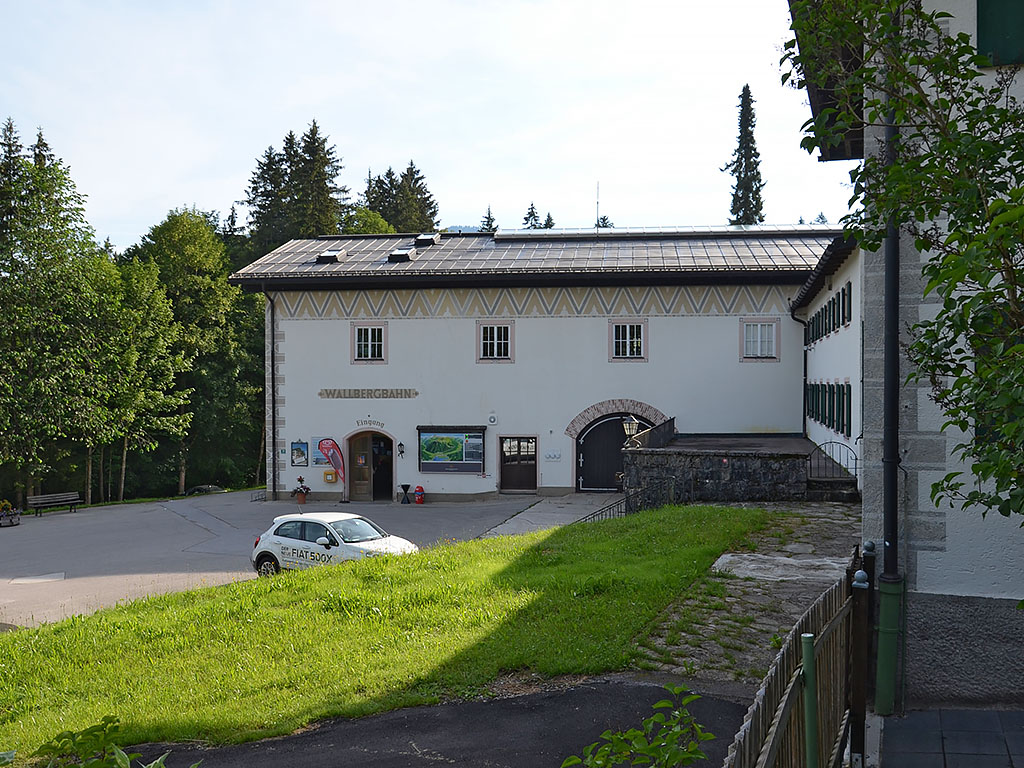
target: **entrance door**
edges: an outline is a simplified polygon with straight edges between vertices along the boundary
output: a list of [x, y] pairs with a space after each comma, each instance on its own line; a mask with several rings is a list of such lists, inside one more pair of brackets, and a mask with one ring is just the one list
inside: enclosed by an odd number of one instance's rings
[[537, 439], [532, 437], [503, 437], [499, 439], [501, 445], [500, 484], [500, 491], [535, 491], [537, 487]]
[[[577, 445], [577, 488], [582, 491], [615, 491], [621, 489], [619, 475], [624, 470], [621, 451], [626, 438], [623, 421], [627, 414], [617, 414], [599, 418], [580, 433]], [[641, 419], [641, 429], [648, 429], [651, 424]]]
[[365, 432], [349, 438], [349, 476], [350, 480], [349, 499], [355, 501], [369, 501], [393, 498], [393, 451], [392, 440], [385, 435], [373, 432]]
[[374, 434], [371, 441], [371, 449], [373, 457], [372, 476], [372, 495], [374, 500], [393, 500], [394, 496], [393, 473], [393, 452], [391, 439], [381, 434]]

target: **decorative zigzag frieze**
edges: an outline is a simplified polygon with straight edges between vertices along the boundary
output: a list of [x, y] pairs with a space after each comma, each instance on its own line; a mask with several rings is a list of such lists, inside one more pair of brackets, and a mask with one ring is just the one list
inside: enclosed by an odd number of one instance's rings
[[634, 286], [503, 288], [329, 291], [285, 292], [279, 294], [278, 313], [282, 319], [418, 318], [435, 317], [459, 318], [514, 317], [746, 315], [788, 313], [789, 301], [779, 286], [688, 286]]

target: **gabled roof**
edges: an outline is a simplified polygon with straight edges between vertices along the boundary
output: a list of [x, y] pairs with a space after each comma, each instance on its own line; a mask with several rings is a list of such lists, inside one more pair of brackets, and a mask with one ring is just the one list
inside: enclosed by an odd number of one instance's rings
[[463, 286], [540, 285], [763, 283], [802, 284], [840, 230], [824, 224], [785, 227], [765, 226], [660, 228], [515, 230], [492, 233], [445, 233], [320, 237], [289, 242], [232, 275], [229, 281], [251, 291]]
[[837, 236], [829, 245], [795, 298], [791, 303], [791, 308], [794, 312], [807, 306], [821, 290], [827, 279], [837, 271], [856, 247], [856, 240], [851, 237]]

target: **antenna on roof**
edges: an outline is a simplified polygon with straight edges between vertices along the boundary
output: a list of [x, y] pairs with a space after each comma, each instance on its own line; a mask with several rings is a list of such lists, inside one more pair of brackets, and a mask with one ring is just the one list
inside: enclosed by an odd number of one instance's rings
[[599, 181], [597, 181], [596, 186], [596, 200], [595, 223], [595, 230], [598, 229], [600, 220], [599, 207]]

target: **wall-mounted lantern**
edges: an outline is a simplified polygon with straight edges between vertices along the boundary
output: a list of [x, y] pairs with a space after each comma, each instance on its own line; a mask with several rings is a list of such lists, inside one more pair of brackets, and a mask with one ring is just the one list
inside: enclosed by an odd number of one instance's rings
[[626, 436], [625, 447], [630, 448], [640, 447], [634, 439], [639, 432], [641, 427], [641, 423], [635, 416], [629, 415], [622, 418], [622, 425]]
[[404, 457], [405, 448], [404, 443], [400, 442], [399, 442], [397, 446], [397, 450], [399, 458]]

